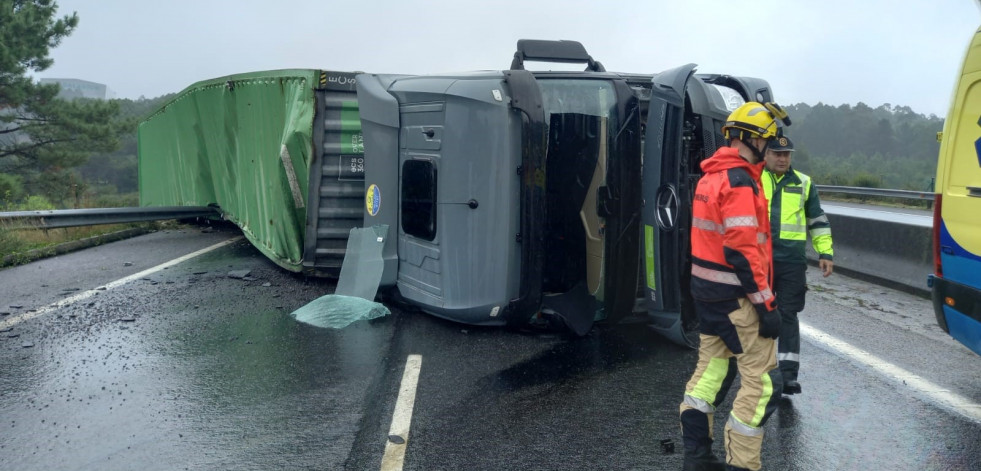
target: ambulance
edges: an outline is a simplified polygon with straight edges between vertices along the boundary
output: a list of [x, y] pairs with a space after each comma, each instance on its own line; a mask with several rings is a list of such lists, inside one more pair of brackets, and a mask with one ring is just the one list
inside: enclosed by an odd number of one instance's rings
[[940, 138], [941, 144], [936, 176], [933, 235], [935, 273], [930, 278], [933, 304], [939, 325], [954, 338], [975, 352], [981, 355], [981, 29], [970, 42], [960, 73], [948, 115]]

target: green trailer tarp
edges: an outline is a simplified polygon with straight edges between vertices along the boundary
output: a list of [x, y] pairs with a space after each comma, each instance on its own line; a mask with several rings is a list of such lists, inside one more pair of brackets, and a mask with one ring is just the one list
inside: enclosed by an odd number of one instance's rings
[[280, 266], [292, 271], [302, 271], [310, 165], [313, 154], [313, 132], [318, 78], [322, 77], [318, 70], [280, 70], [240, 74], [203, 81], [191, 85], [140, 124], [138, 132], [140, 206], [194, 206], [219, 205], [225, 218], [237, 224], [252, 244]]

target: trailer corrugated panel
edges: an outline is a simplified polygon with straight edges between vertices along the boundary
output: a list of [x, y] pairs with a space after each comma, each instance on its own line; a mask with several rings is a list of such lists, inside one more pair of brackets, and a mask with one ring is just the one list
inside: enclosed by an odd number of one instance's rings
[[355, 73], [323, 71], [320, 78], [322, 88], [317, 91], [317, 113], [314, 126], [314, 135], [321, 138], [315, 142], [315, 157], [311, 165], [309, 186], [311, 191], [307, 216], [308, 223], [304, 248], [304, 271], [315, 275], [338, 276], [344, 257], [350, 229], [363, 226], [364, 190], [364, 146], [355, 83]]
[[249, 240], [264, 254], [279, 265], [291, 271], [301, 271], [308, 206], [309, 171], [314, 154], [313, 135], [316, 97], [321, 75], [318, 70], [278, 70], [234, 75], [194, 83], [140, 124], [138, 134], [140, 206], [196, 206], [219, 205], [225, 218], [237, 224]]

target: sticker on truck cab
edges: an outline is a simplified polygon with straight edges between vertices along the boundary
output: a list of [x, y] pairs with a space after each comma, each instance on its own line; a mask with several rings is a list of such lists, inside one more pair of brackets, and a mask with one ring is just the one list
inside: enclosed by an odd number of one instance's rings
[[367, 212], [372, 216], [376, 216], [378, 214], [381, 202], [381, 195], [380, 190], [377, 185], [372, 184], [367, 188], [365, 199]]

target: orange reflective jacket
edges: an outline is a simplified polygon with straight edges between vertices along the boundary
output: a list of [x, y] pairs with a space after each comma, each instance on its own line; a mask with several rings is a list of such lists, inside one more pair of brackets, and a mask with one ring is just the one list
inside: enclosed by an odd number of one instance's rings
[[713, 302], [746, 297], [759, 309], [769, 311], [774, 308], [774, 296], [771, 290], [772, 257], [767, 202], [759, 182], [763, 164], [752, 165], [742, 158], [734, 148], [722, 147], [710, 158], [701, 163], [703, 174], [697, 185], [693, 205], [693, 217], [691, 241], [692, 259], [692, 276], [691, 291], [694, 298], [701, 301]]

